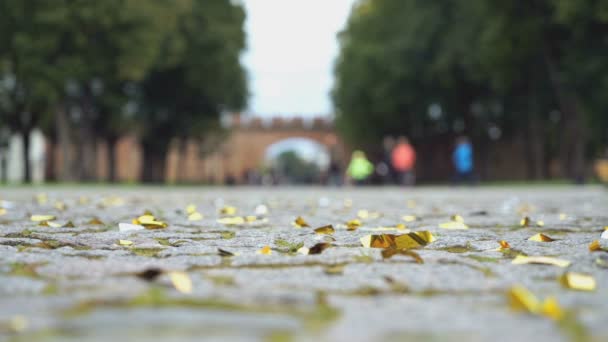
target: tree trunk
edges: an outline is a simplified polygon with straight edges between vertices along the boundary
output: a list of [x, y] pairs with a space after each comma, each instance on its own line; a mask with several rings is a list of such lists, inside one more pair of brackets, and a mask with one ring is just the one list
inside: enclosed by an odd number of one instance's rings
[[117, 161], [116, 148], [118, 140], [118, 137], [114, 136], [111, 136], [107, 138], [108, 162], [108, 181], [112, 183], [117, 182], [117, 178], [116, 169]]
[[176, 183], [183, 182], [187, 182], [187, 152], [188, 142], [186, 138], [180, 138], [178, 142], [178, 166], [176, 178]]
[[61, 106], [57, 111], [55, 115], [55, 122], [57, 134], [57, 141], [61, 151], [62, 159], [62, 164], [60, 170], [59, 179], [62, 181], [72, 181], [74, 178], [72, 160], [72, 147], [70, 133], [70, 125], [67, 117], [66, 106]]
[[143, 158], [141, 177], [142, 182], [147, 183], [164, 183], [166, 178], [165, 170], [166, 166], [167, 146], [161, 146], [147, 142], [142, 142]]
[[46, 155], [45, 176], [45, 181], [49, 181], [53, 182], [57, 180], [56, 173], [56, 166], [55, 168], [56, 162], [56, 152], [55, 154], [57, 144], [56, 139], [52, 138], [47, 139], [47, 144], [45, 148]]
[[23, 179], [24, 183], [31, 183], [32, 181], [31, 163], [30, 158], [30, 149], [31, 127], [24, 127], [21, 131], [23, 142], [23, 150], [22, 155], [24, 168], [23, 169]]

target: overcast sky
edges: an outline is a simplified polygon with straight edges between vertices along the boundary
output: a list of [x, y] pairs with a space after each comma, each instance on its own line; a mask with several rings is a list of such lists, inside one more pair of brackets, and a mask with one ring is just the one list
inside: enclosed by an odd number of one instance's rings
[[328, 95], [332, 85], [332, 69], [338, 48], [336, 35], [345, 25], [351, 7], [355, 0], [244, 0], [248, 17], [246, 25], [248, 37], [248, 50], [244, 57], [244, 61], [248, 69], [251, 93], [249, 112], [261, 115], [271, 116], [279, 114], [312, 116], [331, 114], [331, 103]]

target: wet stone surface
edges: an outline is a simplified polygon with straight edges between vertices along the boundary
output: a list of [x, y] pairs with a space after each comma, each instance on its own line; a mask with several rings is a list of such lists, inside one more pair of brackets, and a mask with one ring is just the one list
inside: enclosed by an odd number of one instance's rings
[[[528, 341], [608, 340], [608, 260], [598, 263], [608, 252], [590, 252], [588, 247], [608, 225], [608, 192], [600, 188], [431, 188], [413, 189], [379, 188], [354, 189], [308, 188], [263, 189], [213, 188], [11, 188], [0, 191], [0, 207], [7, 209], [0, 217], [0, 341], [145, 341], [156, 340], [179, 341], [222, 340], [249, 341], [336, 341], [419, 340]], [[416, 251], [425, 262], [421, 264], [405, 254], [383, 259], [380, 248], [364, 248], [359, 239], [370, 234], [399, 234], [424, 230], [431, 231], [437, 240]], [[560, 321], [511, 309], [506, 293], [516, 284], [523, 285], [540, 298], [554, 296], [568, 316]], [[598, 286], [594, 292], [575, 291], [562, 286], [557, 279], [567, 271], [593, 275]], [[129, 223], [146, 211], [168, 224], [167, 228], [121, 232], [118, 223]], [[557, 257], [572, 262], [567, 268], [548, 265], [515, 265], [511, 263], [516, 254]], [[192, 282], [192, 293], [183, 293], [173, 287], [168, 275], [170, 271], [185, 271]], [[314, 256], [295, 252], [302, 244], [309, 248], [320, 242], [329, 242], [333, 246]], [[453, 215], [461, 215], [469, 229], [461, 230], [442, 229], [439, 224], [451, 221]], [[30, 220], [31, 215], [53, 215], [59, 227], [46, 226]], [[255, 216], [238, 225], [220, 223], [218, 218]], [[193, 203], [203, 220], [189, 221], [186, 207]], [[136, 275], [153, 268], [164, 272], [150, 281]], [[552, 242], [528, 241], [529, 236], [542, 232], [556, 240]], [[336, 231], [331, 235], [315, 234], [314, 228], [332, 224]], [[358, 218], [362, 224], [356, 230], [348, 231], [345, 222]], [[311, 227], [296, 228], [292, 222], [301, 215]], [[498, 251], [500, 239], [508, 242], [513, 252]], [[520, 220], [527, 215], [530, 219], [529, 227], [521, 227]], [[233, 215], [220, 214], [230, 206], [237, 210]], [[235, 256], [220, 256], [218, 249], [233, 252]], [[264, 246], [270, 246], [271, 254], [258, 253]], [[119, 239], [132, 241], [130, 246], [119, 245]], [[416, 216], [416, 220], [405, 222], [404, 215]], [[608, 251], [608, 239], [600, 242]], [[62, 227], [70, 220], [75, 227]]]

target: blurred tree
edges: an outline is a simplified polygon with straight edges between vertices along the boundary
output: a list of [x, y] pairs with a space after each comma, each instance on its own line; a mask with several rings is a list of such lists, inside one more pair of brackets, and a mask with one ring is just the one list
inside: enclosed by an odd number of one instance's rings
[[164, 182], [166, 157], [170, 144], [174, 138], [203, 138], [205, 134], [219, 127], [219, 115], [226, 110], [237, 110], [245, 107], [247, 96], [247, 86], [245, 72], [240, 62], [240, 56], [245, 47], [245, 36], [244, 27], [245, 13], [243, 7], [236, 2], [225, 0], [191, 0], [188, 10], [179, 13], [177, 30], [171, 32], [164, 38], [157, 63], [144, 80], [141, 90], [141, 105], [136, 117], [141, 124], [139, 130], [142, 142], [144, 163], [141, 180], [148, 182]]
[[315, 163], [303, 159], [294, 151], [286, 151], [279, 154], [276, 158], [273, 164], [273, 168], [275, 169], [280, 179], [284, 180], [288, 183], [305, 183], [309, 184], [314, 182], [319, 179], [320, 169]]

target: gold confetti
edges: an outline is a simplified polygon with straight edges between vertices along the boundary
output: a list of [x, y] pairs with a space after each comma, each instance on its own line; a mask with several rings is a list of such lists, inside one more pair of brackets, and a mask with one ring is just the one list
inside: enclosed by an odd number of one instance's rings
[[46, 193], [40, 193], [35, 196], [35, 198], [36, 200], [39, 205], [45, 205], [48, 201], [48, 197]]
[[310, 227], [308, 223], [300, 216], [298, 216], [294, 221], [293, 223], [297, 228]]
[[245, 223], [245, 219], [244, 218], [239, 216], [234, 216], [236, 217], [227, 217], [218, 219], [217, 222], [226, 225], [240, 225]]
[[203, 219], [203, 215], [201, 213], [194, 211], [196, 212], [193, 212], [189, 213], [188, 218], [189, 221], [199, 221]]
[[520, 220], [520, 226], [523, 227], [529, 227], [530, 225], [530, 218], [527, 216], [526, 216]]
[[464, 223], [464, 218], [460, 215], [452, 215], [450, 219], [451, 219], [451, 221]]
[[309, 255], [310, 251], [309, 247], [303, 246], [299, 248], [296, 252], [299, 254], [305, 255]]
[[529, 241], [544, 242], [551, 242], [556, 240], [544, 234], [540, 233], [534, 235], [528, 239]]
[[387, 248], [382, 250], [381, 254], [382, 254], [383, 259], [390, 259], [392, 256], [397, 255], [411, 256], [416, 262], [420, 264], [424, 263], [422, 258], [421, 258], [419, 254], [411, 250], [404, 248], [399, 249], [395, 248]]
[[244, 218], [247, 223], [252, 223], [258, 220], [259, 219], [255, 216], [253, 215], [249, 215]]
[[168, 227], [167, 223], [161, 221], [157, 221], [155, 217], [147, 211], [144, 215], [140, 216], [132, 221], [133, 224], [142, 226], [147, 229], [160, 229]]
[[584, 291], [594, 291], [596, 288], [596, 282], [594, 278], [590, 275], [583, 274], [579, 273], [569, 272], [565, 272], [560, 278], [560, 282], [564, 287], [575, 290]]
[[559, 220], [562, 221], [566, 220], [568, 218], [567, 214], [563, 213], [560, 213], [559, 216]]
[[34, 222], [51, 221], [56, 219], [57, 218], [53, 215], [32, 215], [30, 219]]
[[256, 252], [258, 254], [266, 255], [270, 255], [272, 254], [272, 250], [271, 250], [270, 246], [266, 245], [261, 249]]
[[189, 294], [192, 292], [192, 282], [190, 278], [187, 273], [179, 271], [172, 271], [167, 273], [175, 289], [182, 293]]
[[527, 264], [539, 264], [552, 265], [560, 267], [566, 267], [570, 265], [570, 261], [565, 260], [551, 257], [537, 256], [528, 256], [518, 255], [512, 260], [512, 264], [518, 265]]
[[333, 246], [329, 243], [325, 243], [321, 242], [323, 243], [318, 243], [309, 249], [308, 254], [311, 255], [321, 254], [323, 251]]
[[235, 256], [235, 253], [233, 253], [229, 251], [219, 248], [218, 249], [218, 254], [222, 257], [230, 257]]
[[508, 300], [511, 308], [516, 311], [525, 312], [537, 315], [544, 316], [557, 320], [564, 318], [564, 312], [557, 301], [554, 297], [548, 297], [542, 302], [531, 292], [520, 284], [510, 289], [507, 294]]
[[335, 230], [332, 225], [328, 225], [324, 226], [317, 228], [314, 230], [316, 234], [321, 234], [330, 235], [335, 233]]
[[237, 208], [232, 206], [226, 206], [220, 209], [220, 214], [229, 216], [234, 215], [237, 213]]
[[0, 216], [6, 215], [7, 211], [5, 208], [0, 208]]
[[349, 231], [353, 231], [360, 227], [362, 223], [361, 222], [359, 219], [354, 219], [346, 222], [347, 230]]
[[66, 228], [74, 228], [75, 226], [72, 221], [69, 221], [67, 222], [61, 227]]
[[129, 246], [133, 245], [133, 242], [129, 240], [119, 240], [118, 243], [119, 245], [124, 246]]
[[364, 219], [369, 218], [370, 214], [368, 210], [360, 210], [357, 212], [357, 216], [362, 219]]
[[441, 223], [439, 226], [439, 228], [455, 230], [460, 230], [469, 229], [469, 227], [465, 224], [463, 222], [455, 221], [448, 221], [450, 222]]
[[67, 208], [66, 204], [64, 202], [58, 201], [56, 202], [55, 202], [54, 206], [57, 210], [61, 211], [65, 211]]
[[62, 225], [52, 221], [42, 221], [37, 225], [43, 227], [60, 228], [61, 226]]
[[328, 275], [342, 275], [344, 271], [344, 265], [332, 265], [324, 267], [324, 273]]
[[402, 216], [402, 219], [406, 222], [412, 222], [417, 220], [417, 217], [413, 215], [404, 215], [406, 216]]
[[424, 246], [436, 240], [435, 237], [428, 231], [419, 231], [417, 232], [413, 232], [401, 235], [386, 234], [374, 235], [369, 235], [361, 238], [362, 245], [367, 248], [400, 248], [416, 248]]
[[99, 218], [95, 217], [89, 221], [88, 224], [91, 225], [104, 225], [104, 224]]
[[498, 242], [500, 246], [499, 248], [500, 250], [509, 249], [511, 248], [510, 244], [506, 241], [505, 240], [501, 240]]
[[537, 222], [536, 220], [536, 225], [539, 227], [543, 227], [545, 225], [544, 221], [540, 220], [538, 220]]
[[590, 252], [600, 251], [604, 251], [604, 250], [599, 241], [600, 240], [594, 240], [588, 247]]
[[197, 212], [197, 206], [193, 204], [189, 204], [186, 208], [186, 212], [189, 216], [190, 215], [194, 213]]

